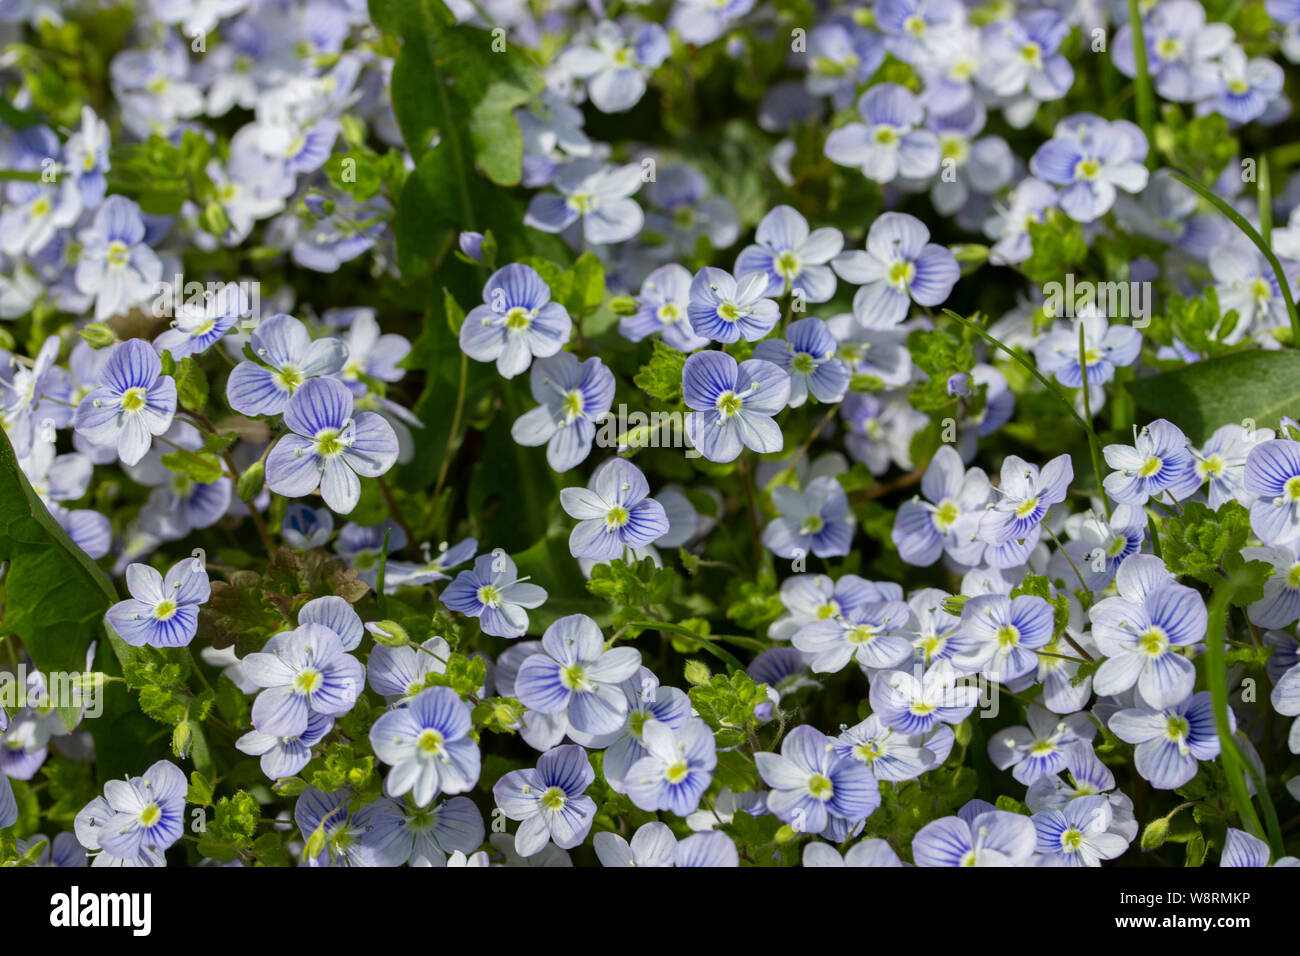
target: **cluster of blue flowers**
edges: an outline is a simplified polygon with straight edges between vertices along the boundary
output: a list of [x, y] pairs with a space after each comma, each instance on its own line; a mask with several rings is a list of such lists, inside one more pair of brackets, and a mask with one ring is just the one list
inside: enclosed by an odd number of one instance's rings
[[[0, 116], [0, 566], [13, 633], [3, 641], [21, 698], [0, 698], [0, 860], [33, 865], [569, 866], [1096, 866], [1153, 852], [1163, 864], [1300, 865], [1274, 804], [1300, 799], [1300, 720], [1275, 740], [1273, 715], [1300, 716], [1300, 421], [1300, 183], [1293, 151], [1264, 157], [1293, 116], [1282, 60], [1300, 63], [1300, 3], [1138, 2], [908, 0], [806, 6], [690, 0], [623, 5], [442, 0], [371, 6], [359, 0], [152, 0], [120, 9], [108, 41], [73, 2], [0, 3], [6, 107]], [[111, 44], [61, 86], [42, 45]], [[98, 704], [163, 732], [115, 740]], [[82, 602], [64, 618], [48, 601], [69, 574]]]

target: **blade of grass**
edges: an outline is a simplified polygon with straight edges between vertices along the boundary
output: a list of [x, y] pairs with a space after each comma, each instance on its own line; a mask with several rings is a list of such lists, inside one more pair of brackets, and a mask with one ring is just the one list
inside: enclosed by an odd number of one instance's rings
[[386, 528], [384, 538], [376, 582], [376, 597], [378, 610], [381, 616], [386, 616], [386, 605], [385, 586], [386, 566], [389, 549], [389, 541], [391, 528]]
[[1155, 155], [1154, 147], [1155, 103], [1151, 79], [1148, 66], [1143, 24], [1139, 10], [1138, 0], [1127, 0], [1128, 17], [1131, 31], [1136, 73], [1134, 80], [1135, 100], [1138, 125], [1142, 129], [1148, 144], [1147, 163], [1148, 167], [1153, 166]]
[[1261, 156], [1258, 165], [1257, 200], [1261, 225], [1261, 235], [1265, 242], [1271, 247], [1272, 240], [1273, 220], [1271, 181], [1270, 167], [1266, 156]]
[[1300, 316], [1285, 273], [1270, 245], [1238, 211], [1220, 197], [1182, 172], [1171, 169], [1171, 175], [1209, 202], [1232, 222], [1257, 248], [1269, 263], [1275, 275], [1289, 315], [1292, 335], [1291, 347], [1300, 348]]
[[[1238, 586], [1235, 578], [1227, 577], [1215, 587], [1210, 601], [1206, 637], [1205, 669], [1212, 700], [1216, 729], [1220, 740], [1222, 761], [1234, 804], [1243, 827], [1258, 838], [1268, 840], [1275, 859], [1286, 854], [1274, 807], [1263, 780], [1238, 747], [1228, 717], [1224, 632], [1228, 605]], [[1251, 800], [1244, 778], [1248, 769], [1251, 774], [1268, 823], [1267, 837]]]

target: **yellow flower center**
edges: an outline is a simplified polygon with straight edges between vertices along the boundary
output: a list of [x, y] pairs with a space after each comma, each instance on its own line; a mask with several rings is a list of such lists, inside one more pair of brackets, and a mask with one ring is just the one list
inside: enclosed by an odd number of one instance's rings
[[1169, 639], [1162, 629], [1154, 625], [1141, 635], [1139, 642], [1141, 649], [1147, 654], [1154, 657], [1163, 654], [1169, 646]]
[[147, 393], [145, 389], [140, 387], [133, 387], [126, 390], [123, 395], [121, 402], [121, 407], [123, 411], [130, 412], [137, 412], [145, 406]]
[[328, 458], [335, 457], [343, 452], [345, 446], [341, 439], [337, 430], [333, 429], [324, 429], [316, 435], [315, 439], [318, 456]]
[[915, 267], [913, 263], [903, 260], [898, 260], [891, 264], [888, 275], [889, 281], [901, 289], [906, 289], [915, 275]]
[[679, 761], [667, 767], [664, 774], [666, 780], [671, 784], [675, 784], [680, 782], [688, 776], [689, 769], [686, 761]]
[[864, 645], [870, 643], [879, 633], [877, 629], [869, 625], [861, 624], [848, 631], [846, 637], [849, 643], [856, 645]]
[[808, 790], [811, 796], [822, 801], [829, 801], [833, 795], [833, 785], [831, 780], [825, 776], [819, 773], [813, 773], [809, 779], [808, 784]]
[[561, 682], [567, 689], [574, 690], [580, 690], [584, 688], [586, 683], [585, 676], [585, 669], [579, 664], [574, 664], [564, 667], [560, 672], [560, 678]]
[[1163, 460], [1155, 455], [1146, 460], [1139, 472], [1140, 476], [1146, 478], [1152, 477], [1159, 472], [1163, 465]]
[[1223, 458], [1216, 454], [1208, 457], [1203, 461], [1197, 463], [1197, 467], [1198, 471], [1202, 477], [1217, 477], [1223, 474], [1226, 468], [1226, 464]]
[[1176, 742], [1182, 742], [1186, 737], [1190, 728], [1188, 721], [1184, 718], [1176, 714], [1168, 716], [1166, 726], [1166, 734], [1169, 740]]
[[776, 271], [785, 278], [792, 278], [799, 272], [800, 264], [798, 257], [792, 252], [788, 251], [784, 251], [778, 255], [775, 263]]
[[735, 415], [740, 412], [743, 404], [741, 399], [734, 391], [727, 391], [718, 396], [716, 406], [722, 414], [724, 418]]
[[853, 754], [866, 763], [873, 763], [881, 754], [881, 750], [877, 743], [873, 741], [868, 741], [858, 745], [853, 750]]
[[294, 391], [303, 383], [304, 378], [301, 372], [292, 366], [284, 366], [275, 373], [275, 377], [280, 385], [290, 392]]

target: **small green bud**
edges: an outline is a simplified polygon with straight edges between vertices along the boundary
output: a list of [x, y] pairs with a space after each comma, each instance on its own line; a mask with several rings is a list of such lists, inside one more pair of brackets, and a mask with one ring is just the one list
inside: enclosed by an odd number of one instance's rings
[[224, 209], [219, 202], [211, 201], [206, 206], [201, 214], [200, 223], [203, 229], [213, 236], [221, 237], [225, 235], [232, 227], [229, 219]]
[[265, 469], [262, 462], [258, 461], [253, 464], [239, 477], [236, 489], [240, 501], [249, 501], [258, 495], [263, 486], [265, 477]]
[[1162, 817], [1151, 821], [1144, 829], [1141, 839], [1141, 848], [1146, 852], [1160, 847], [1166, 842], [1170, 824], [1168, 818]]
[[92, 349], [101, 349], [118, 342], [118, 337], [115, 331], [105, 323], [97, 322], [88, 324], [78, 332]]
[[102, 672], [84, 672], [73, 676], [71, 680], [72, 690], [82, 694], [91, 694], [102, 689], [105, 683], [106, 675]]
[[187, 756], [193, 735], [190, 724], [187, 720], [175, 726], [172, 737], [172, 744], [173, 754], [178, 758]]
[[961, 275], [965, 276], [973, 272], [987, 262], [990, 252], [989, 247], [981, 244], [956, 244], [950, 250], [959, 264]]
[[621, 316], [629, 316], [635, 314], [638, 310], [638, 306], [636, 301], [633, 297], [627, 296], [618, 296], [610, 300], [610, 307], [615, 314]]
[[684, 675], [688, 683], [697, 686], [707, 685], [711, 678], [711, 673], [708, 667], [698, 660], [688, 660], [685, 666]]
[[398, 647], [405, 646], [410, 643], [409, 635], [401, 624], [391, 620], [383, 620], [368, 623], [364, 626], [378, 644], [390, 647]]
[[314, 859], [324, 851], [326, 842], [326, 835], [322, 825], [312, 832], [307, 841], [304, 853], [305, 857], [309, 859]]
[[301, 777], [290, 777], [279, 780], [275, 783], [272, 788], [276, 793], [285, 796], [297, 796], [304, 792], [307, 788], [307, 784]]

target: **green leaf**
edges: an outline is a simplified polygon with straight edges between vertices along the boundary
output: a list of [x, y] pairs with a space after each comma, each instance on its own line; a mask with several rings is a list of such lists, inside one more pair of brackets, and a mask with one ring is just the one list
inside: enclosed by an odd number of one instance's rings
[[605, 294], [605, 277], [603, 265], [595, 255], [589, 251], [583, 253], [566, 273], [567, 287], [563, 291], [561, 301], [575, 320], [589, 314], [602, 304]]
[[446, 315], [448, 326], [454, 336], [458, 336], [466, 317], [466, 314], [450, 291], [444, 289], [444, 310]]
[[72, 541], [53, 518], [20, 470], [7, 435], [0, 434], [0, 561], [8, 564], [1, 583], [4, 598], [0, 620], [0, 632], [18, 634], [40, 670], [82, 671], [90, 642], [104, 638], [103, 614], [118, 599], [110, 578]]
[[649, 363], [641, 368], [634, 378], [634, 384], [649, 396], [670, 405], [680, 404], [682, 397], [682, 372], [687, 356], [665, 344], [656, 338], [653, 344], [653, 352]]
[[228, 581], [212, 581], [210, 597], [199, 617], [197, 636], [219, 648], [234, 646], [243, 654], [259, 650], [274, 633], [293, 625], [302, 606], [313, 598], [334, 595], [354, 604], [368, 593], [370, 587], [340, 560], [318, 549], [299, 554], [285, 545], [274, 555], [265, 574], [244, 570], [232, 572]]
[[203, 774], [196, 771], [191, 773], [189, 785], [185, 802], [201, 806], [210, 806], [213, 801], [213, 790], [212, 785]]
[[1020, 266], [1022, 272], [1033, 282], [1042, 283], [1059, 278], [1084, 262], [1088, 253], [1088, 244], [1081, 225], [1058, 210], [1051, 210], [1042, 221], [1030, 223], [1029, 230], [1032, 253]]
[[[398, 265], [404, 279], [408, 280], [425, 274], [454, 247], [457, 234], [464, 229], [488, 229], [505, 237], [518, 237], [522, 232], [523, 209], [504, 192], [471, 172], [461, 178], [456, 155], [450, 143], [443, 143], [434, 149], [426, 151], [403, 185], [394, 222]], [[517, 241], [511, 252], [519, 251]]]
[[[68, 536], [51, 516], [19, 468], [7, 436], [0, 429], [0, 564], [8, 564], [0, 585], [3, 609], [2, 630], [19, 635], [36, 666], [43, 671], [80, 671], [85, 667], [87, 651], [94, 640], [99, 642], [93, 669], [117, 676], [137, 653], [104, 623], [104, 613], [118, 598], [111, 580]], [[96, 771], [101, 781], [139, 771], [151, 755], [162, 756], [164, 734], [140, 711], [120, 681], [103, 686], [102, 715], [86, 723], [95, 741]], [[60, 714], [66, 725], [74, 721], [77, 714], [70, 708]]]
[[190, 357], [186, 357], [176, 367], [174, 375], [180, 407], [197, 412], [202, 412], [206, 406], [209, 394], [209, 385], [205, 374], [200, 366]]
[[1275, 427], [1281, 415], [1293, 415], [1300, 406], [1300, 352], [1289, 350], [1270, 351], [1254, 349], [1220, 356], [1130, 383], [1129, 389], [1138, 405], [1153, 416], [1174, 420], [1193, 442], [1202, 444], [1223, 424], [1253, 422], [1258, 427]]
[[161, 456], [161, 462], [168, 470], [185, 475], [201, 484], [208, 484], [216, 481], [223, 473], [221, 460], [213, 453], [181, 449]]
[[228, 432], [219, 434], [211, 434], [207, 435], [201, 448], [202, 451], [220, 454], [233, 445], [239, 438], [238, 434], [234, 432]]
[[458, 179], [466, 178], [470, 161], [481, 173], [497, 185], [516, 186], [522, 176], [523, 136], [513, 115], [514, 109], [528, 102], [545, 87], [542, 75], [523, 53], [487, 31], [466, 26], [451, 26], [446, 21], [446, 8], [442, 3], [410, 2], [397, 5], [403, 49], [394, 66], [391, 89], [394, 111], [408, 147], [417, 161], [438, 136], [457, 154]]

